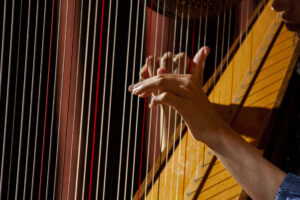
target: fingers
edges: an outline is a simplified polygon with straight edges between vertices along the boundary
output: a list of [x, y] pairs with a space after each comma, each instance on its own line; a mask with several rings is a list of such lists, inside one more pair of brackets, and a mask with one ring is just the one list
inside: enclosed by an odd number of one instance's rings
[[202, 85], [203, 77], [203, 71], [205, 66], [206, 60], [210, 52], [210, 48], [206, 46], [204, 47], [203, 47], [198, 51], [194, 57], [192, 65], [191, 72], [201, 83]]
[[153, 93], [157, 94], [158, 91], [165, 92], [170, 92], [175, 95], [178, 96], [188, 96], [189, 94], [188, 89], [184, 86], [188, 85], [185, 82], [189, 80], [184, 77], [189, 75], [177, 75], [167, 74], [163, 74], [145, 80], [137, 84], [133, 85], [128, 88], [130, 92], [131, 92], [135, 95], [143, 96], [141, 95], [144, 94], [148, 94]]
[[170, 52], [168, 52], [164, 54], [160, 59], [160, 69], [164, 69], [167, 73], [171, 73], [172, 71], [173, 59], [174, 55]]
[[190, 58], [184, 53], [180, 53], [176, 55], [173, 60], [174, 60], [175, 64], [178, 66], [175, 70], [174, 74], [185, 74], [189, 71], [190, 65]]
[[157, 69], [159, 66], [159, 60], [158, 58], [153, 56], [149, 56], [146, 60], [146, 61], [143, 67], [141, 68], [140, 73], [140, 77], [143, 81], [144, 80], [148, 78], [156, 75], [155, 73]]
[[151, 101], [149, 105], [149, 108], [153, 108], [157, 106], [158, 105], [163, 104], [171, 106], [174, 108], [178, 108], [182, 101], [183, 100], [179, 97], [171, 93], [167, 92], [164, 92], [156, 96], [152, 97]]

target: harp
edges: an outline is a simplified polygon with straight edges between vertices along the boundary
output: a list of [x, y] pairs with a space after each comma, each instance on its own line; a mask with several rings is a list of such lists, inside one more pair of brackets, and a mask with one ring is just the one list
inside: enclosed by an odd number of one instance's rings
[[[147, 1], [65, 0], [42, 1], [4, 0], [1, 4], [1, 28], [0, 95], [1, 152], [0, 199], [162, 199], [244, 199], [246, 195], [208, 148], [203, 144], [191, 138], [183, 123], [179, 124], [162, 153], [147, 136], [148, 131], [153, 135], [158, 135], [158, 119], [149, 118], [149, 124], [154, 123], [154, 128], [146, 125], [146, 102], [130, 96], [126, 89], [129, 85], [139, 80], [139, 72], [143, 62], [143, 58], [149, 56], [151, 48], [160, 56], [166, 51], [187, 52], [192, 57], [199, 46], [213, 44], [215, 53], [211, 56], [212, 76], [205, 82], [204, 89], [223, 117], [252, 144], [263, 151], [272, 131], [276, 110], [280, 105], [297, 59], [299, 52], [298, 38], [284, 27], [279, 16], [269, 9], [273, 1], [260, 1], [252, 15], [244, 10], [239, 12], [236, 6], [239, 1], [214, 1], [210, 0], [188, 1], [152, 0]], [[149, 149], [152, 144], [159, 157], [149, 167]], [[249, 19], [237, 21], [241, 30], [234, 35], [234, 16]], [[157, 45], [156, 39], [160, 35], [167, 35], [166, 39], [162, 36], [163, 43]], [[161, 14], [160, 18], [153, 18], [154, 12]], [[153, 140], [159, 146], [160, 139]], [[214, 33], [210, 42], [210, 34]], [[214, 27], [212, 32], [210, 25]]]

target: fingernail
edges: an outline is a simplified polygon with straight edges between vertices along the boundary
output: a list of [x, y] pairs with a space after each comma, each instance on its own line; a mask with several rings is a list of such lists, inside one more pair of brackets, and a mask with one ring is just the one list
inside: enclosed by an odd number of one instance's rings
[[138, 87], [134, 87], [132, 93], [134, 94], [138, 94], [139, 93], [142, 86], [140, 85], [136, 86]]
[[133, 91], [134, 83], [132, 86], [131, 84], [128, 88], [129, 92], [132, 92]]
[[139, 86], [140, 86], [140, 83], [135, 84], [131, 85], [128, 87], [128, 89], [131, 93], [132, 91], [133, 93], [133, 90]]

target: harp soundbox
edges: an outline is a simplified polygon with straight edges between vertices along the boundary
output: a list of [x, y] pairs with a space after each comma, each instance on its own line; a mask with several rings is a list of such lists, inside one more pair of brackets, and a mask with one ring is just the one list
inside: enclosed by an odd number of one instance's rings
[[150, 0], [144, 1], [70, 0], [32, 1], [26, 2], [22, 0], [3, 0], [1, 4], [1, 18], [0, 103], [0, 134], [1, 154], [0, 199], [246, 199], [247, 195], [221, 164], [208, 147], [192, 138], [182, 120], [173, 125], [175, 132], [170, 133], [165, 148], [161, 150], [160, 122], [158, 113], [147, 109], [147, 101], [131, 96], [127, 90], [128, 86], [140, 80], [139, 73], [146, 57], [152, 55], [161, 56], [168, 51], [174, 53], [185, 52], [191, 57], [202, 46], [207, 45], [212, 47], [212, 53], [207, 63], [207, 79], [203, 87], [209, 98], [223, 118], [249, 142], [263, 153], [272, 131], [275, 119], [300, 52], [298, 38], [284, 27], [279, 14], [271, 10], [272, 1], [262, 0], [255, 6], [250, 1], [226, 0]]

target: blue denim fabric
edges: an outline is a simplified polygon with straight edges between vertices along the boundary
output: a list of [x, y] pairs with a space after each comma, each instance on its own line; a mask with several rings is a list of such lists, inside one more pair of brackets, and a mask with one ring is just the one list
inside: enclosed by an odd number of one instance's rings
[[300, 200], [300, 177], [297, 176], [293, 174], [289, 173], [285, 178], [283, 182], [280, 187], [276, 197], [276, 200]]

